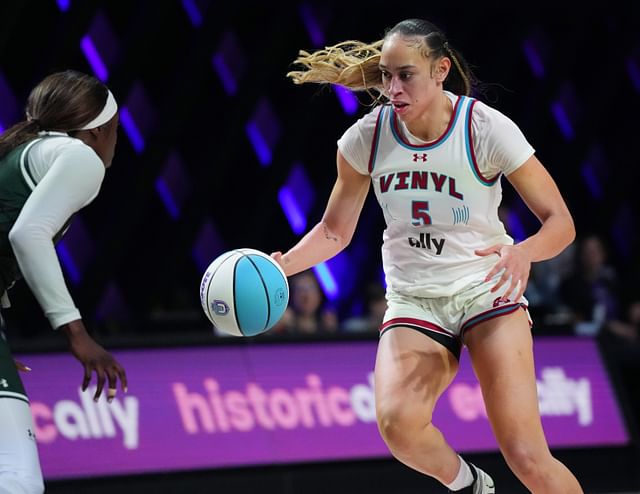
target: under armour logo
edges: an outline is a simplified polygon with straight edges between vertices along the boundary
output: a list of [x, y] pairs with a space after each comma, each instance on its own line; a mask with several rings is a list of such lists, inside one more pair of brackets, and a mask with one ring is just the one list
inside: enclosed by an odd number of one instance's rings
[[8, 388], [9, 386], [9, 385], [6, 379], [2, 378], [1, 380], [0, 378], [0, 386], [2, 386], [4, 388]]
[[427, 155], [426, 153], [422, 153], [421, 155], [417, 153], [414, 153], [413, 156], [413, 161], [416, 162], [420, 159], [423, 161], [421, 162], [426, 162], [427, 160]]

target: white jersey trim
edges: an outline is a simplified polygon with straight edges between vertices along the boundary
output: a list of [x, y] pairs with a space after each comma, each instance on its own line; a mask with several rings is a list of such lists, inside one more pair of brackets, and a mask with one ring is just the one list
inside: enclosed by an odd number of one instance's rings
[[37, 184], [36, 183], [30, 173], [27, 169], [26, 160], [27, 155], [29, 151], [35, 144], [42, 139], [35, 139], [24, 148], [21, 154], [20, 159], [20, 168], [23, 178], [31, 190], [33, 191]]

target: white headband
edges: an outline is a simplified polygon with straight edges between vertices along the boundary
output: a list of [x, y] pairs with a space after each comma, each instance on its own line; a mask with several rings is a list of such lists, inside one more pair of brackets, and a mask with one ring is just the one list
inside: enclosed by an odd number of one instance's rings
[[100, 114], [90, 122], [78, 130], [87, 130], [96, 128], [101, 126], [105, 124], [111, 120], [114, 116], [118, 110], [118, 106], [114, 97], [112, 93], [108, 89], [108, 96], [104, 107]]

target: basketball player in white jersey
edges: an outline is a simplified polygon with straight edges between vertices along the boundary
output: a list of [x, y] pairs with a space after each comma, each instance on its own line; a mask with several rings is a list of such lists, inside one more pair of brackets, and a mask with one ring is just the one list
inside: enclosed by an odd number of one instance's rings
[[[112, 93], [97, 79], [73, 70], [49, 75], [32, 90], [27, 103], [26, 119], [5, 131], [0, 137], [0, 292], [3, 302], [7, 302], [7, 291], [19, 278], [24, 277], [52, 326], [67, 335], [71, 352], [85, 368], [82, 389], [86, 390], [95, 371], [97, 383], [94, 399], [99, 399], [106, 381], [108, 385], [107, 399], [110, 403], [115, 396], [118, 380], [126, 391], [127, 384], [125, 371], [117, 361], [90, 337], [67, 289], [54, 245], [66, 229], [72, 216], [97, 196], [107, 167], [111, 165], [117, 140], [118, 108]], [[34, 426], [26, 393], [16, 369], [29, 370], [25, 365], [14, 363], [4, 333], [0, 333], [0, 494], [36, 494], [45, 491], [37, 451]], [[39, 374], [46, 379], [46, 369], [38, 369]]]
[[[481, 386], [489, 419], [506, 463], [531, 492], [538, 494], [575, 494], [584, 492], [571, 472], [549, 453], [539, 414], [530, 325], [524, 293], [532, 263], [555, 256], [571, 243], [575, 235], [572, 218], [555, 184], [516, 125], [498, 111], [468, 96], [475, 80], [462, 56], [449, 44], [443, 32], [427, 21], [411, 19], [401, 22], [387, 32], [383, 40], [372, 44], [350, 41], [313, 53], [302, 52], [297, 62], [305, 68], [289, 74], [295, 82], [334, 83], [356, 90], [378, 91], [384, 103], [350, 127], [338, 142], [337, 179], [321, 222], [287, 253], [272, 253], [289, 276], [331, 258], [349, 244], [369, 188], [373, 187], [386, 221], [382, 253], [387, 285], [388, 309], [382, 325], [375, 370], [375, 391], [378, 426], [393, 455], [405, 464], [440, 481], [451, 491], [476, 494], [496, 492], [491, 476], [458, 456], [431, 420], [436, 402], [455, 376], [462, 345], [466, 345]], [[502, 176], [506, 177], [542, 224], [538, 232], [515, 246], [498, 217]]]

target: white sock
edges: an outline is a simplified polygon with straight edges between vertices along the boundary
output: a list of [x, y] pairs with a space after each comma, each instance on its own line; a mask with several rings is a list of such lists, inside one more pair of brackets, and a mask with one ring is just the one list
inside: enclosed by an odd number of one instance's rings
[[458, 473], [454, 480], [449, 484], [444, 485], [450, 490], [453, 491], [457, 491], [469, 486], [473, 483], [474, 478], [472, 473], [471, 468], [468, 463], [459, 456], [458, 457], [460, 460], [460, 465]]

